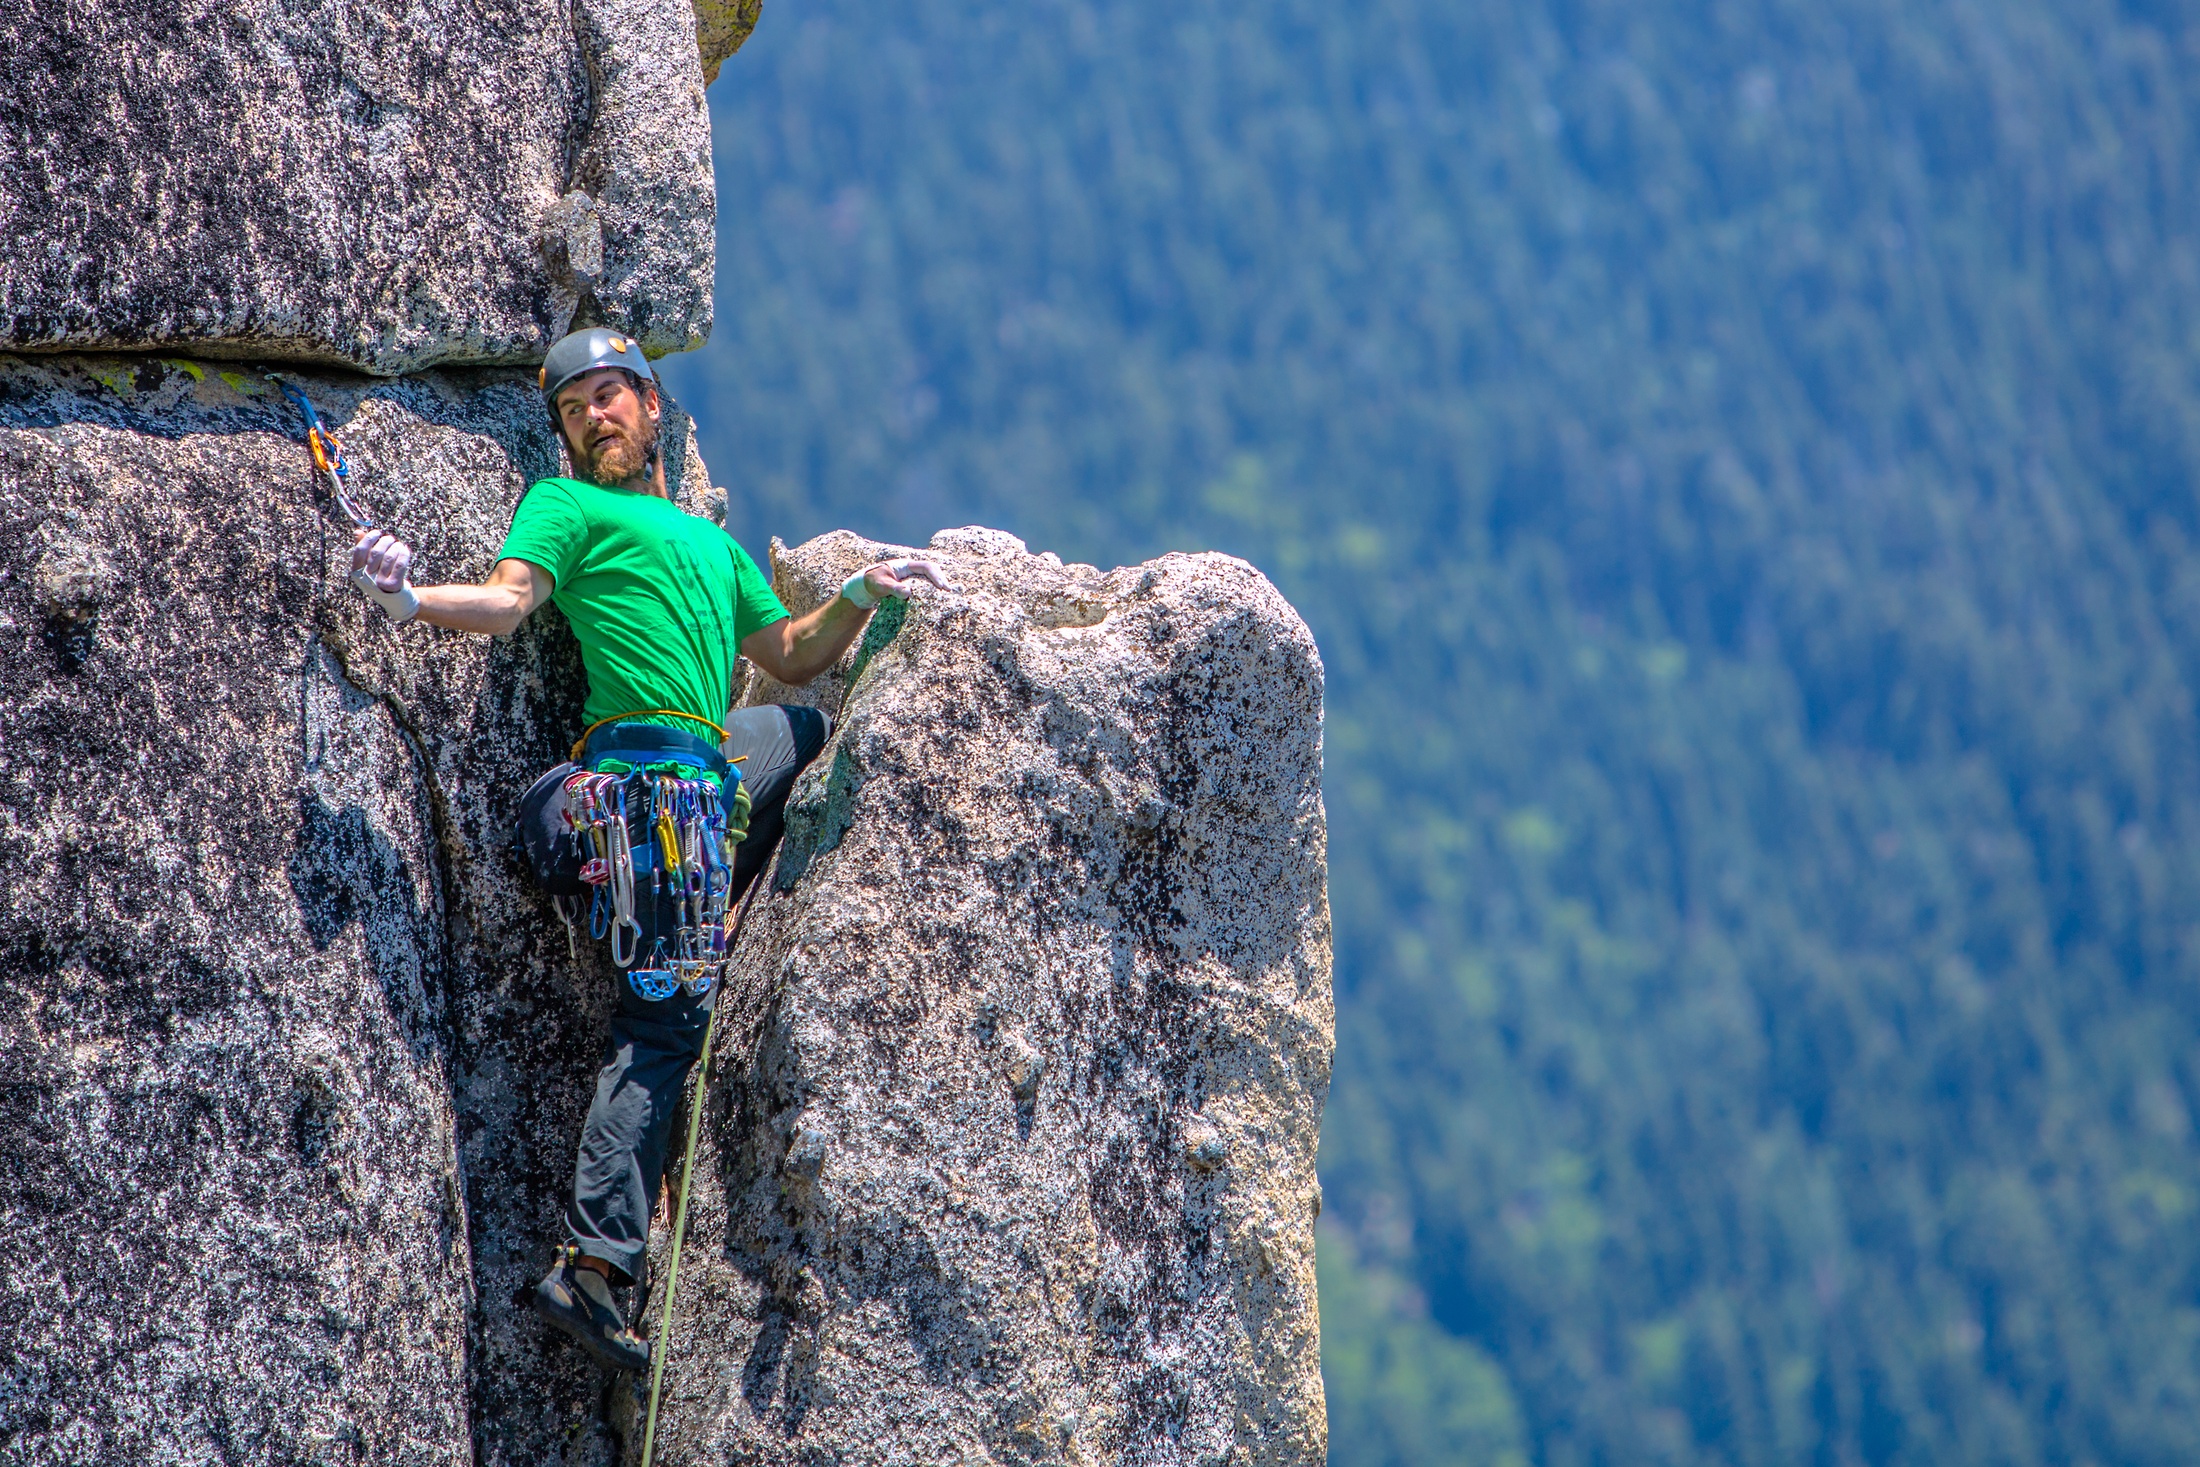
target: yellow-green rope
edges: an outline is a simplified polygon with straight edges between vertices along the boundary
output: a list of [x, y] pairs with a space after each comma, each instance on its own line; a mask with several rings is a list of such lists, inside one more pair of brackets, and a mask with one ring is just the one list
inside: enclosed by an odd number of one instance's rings
[[[642, 1467], [651, 1467], [665, 1360], [670, 1348], [674, 1295], [694, 1177], [693, 1169], [707, 1084], [717, 1017], [726, 1000], [724, 981], [722, 977], [706, 1031], [688, 1132], [660, 1325], [651, 1346], [652, 1374], [646, 1419]], [[750, 902], [768, 874], [759, 870], [742, 902], [727, 942], [727, 959], [729, 966]]]

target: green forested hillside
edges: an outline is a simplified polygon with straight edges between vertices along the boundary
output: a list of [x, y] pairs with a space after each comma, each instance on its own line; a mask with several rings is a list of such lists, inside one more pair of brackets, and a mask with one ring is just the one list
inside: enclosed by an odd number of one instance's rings
[[720, 325], [708, 351], [667, 365], [750, 543], [842, 525], [921, 543], [937, 526], [982, 520], [1103, 565], [1169, 548], [1225, 547], [1265, 567], [1308, 616], [1326, 654], [1340, 1048], [1324, 1143], [1323, 1345], [1336, 1463], [2179, 1463], [2200, 1443], [2200, 746], [2200, 25], [2184, 3], [1607, 0], [929, 4], [815, 0], [771, 11], [713, 90], [722, 214]]

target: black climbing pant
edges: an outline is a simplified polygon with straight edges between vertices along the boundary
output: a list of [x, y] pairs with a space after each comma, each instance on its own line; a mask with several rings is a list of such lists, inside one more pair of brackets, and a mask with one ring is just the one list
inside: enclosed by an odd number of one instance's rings
[[575, 1169], [573, 1195], [567, 1210], [567, 1237], [581, 1252], [605, 1260], [630, 1279], [639, 1276], [672, 1131], [691, 1066], [700, 1055], [716, 990], [701, 999], [679, 992], [660, 1002], [647, 1001], [622, 982], [606, 1055], [584, 1129]]
[[[567, 1240], [581, 1252], [608, 1262], [628, 1280], [639, 1276], [671, 1136], [691, 1066], [699, 1057], [719, 988], [700, 999], [679, 991], [656, 1003], [637, 995], [622, 976], [605, 1056], [583, 1132], [566, 1216]], [[771, 705], [737, 712], [728, 719], [729, 755], [747, 755], [740, 767], [752, 798], [750, 835], [737, 850], [733, 896], [737, 900], [762, 869], [783, 830], [783, 805], [796, 775], [818, 754], [830, 730], [829, 720], [812, 709]]]

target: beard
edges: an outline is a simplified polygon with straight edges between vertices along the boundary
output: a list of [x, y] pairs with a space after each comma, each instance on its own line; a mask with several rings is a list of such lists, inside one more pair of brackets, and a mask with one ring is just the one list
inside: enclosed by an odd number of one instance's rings
[[657, 440], [657, 425], [644, 418], [639, 437], [614, 428], [599, 443], [581, 452], [581, 475], [591, 482], [608, 487], [623, 487], [643, 473]]

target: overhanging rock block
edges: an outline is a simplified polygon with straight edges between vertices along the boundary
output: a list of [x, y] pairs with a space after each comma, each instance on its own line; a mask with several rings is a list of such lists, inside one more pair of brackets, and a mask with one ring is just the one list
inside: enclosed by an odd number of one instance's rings
[[[534, 364], [579, 311], [638, 336], [652, 355], [699, 345], [710, 331], [715, 203], [696, 14], [685, 0], [507, 0], [457, 8], [340, 5], [336, 0], [192, 0], [157, 8], [105, 0], [51, 0], [10, 15], [10, 60], [0, 92], [0, 230], [16, 244], [0, 255], [0, 350], [172, 350], [240, 358], [340, 363], [387, 375], [443, 364]], [[739, 27], [713, 9], [719, 46]]]
[[[1029, 554], [1011, 536], [966, 529], [933, 541], [964, 590], [886, 607], [839, 674], [802, 694], [838, 711], [836, 737], [795, 790], [773, 889], [754, 910], [727, 998], [723, 1078], [700, 1162], [663, 1428], [670, 1461], [1320, 1463], [1326, 1450], [1314, 1285], [1315, 1152], [1333, 1042], [1320, 754], [1321, 665], [1306, 626], [1257, 571], [1223, 555], [1176, 556], [1107, 574]], [[781, 593], [798, 612], [891, 548], [839, 533], [774, 556]], [[789, 697], [760, 678], [752, 699]]]

